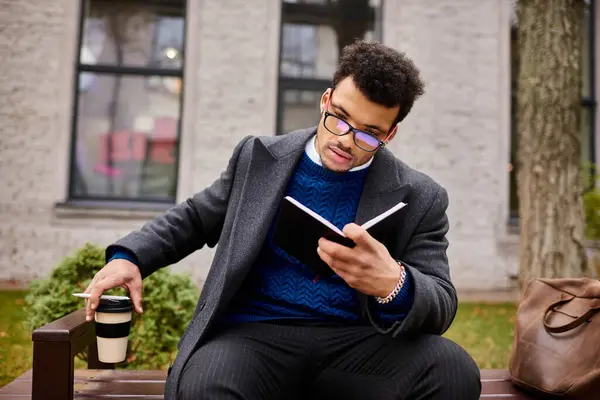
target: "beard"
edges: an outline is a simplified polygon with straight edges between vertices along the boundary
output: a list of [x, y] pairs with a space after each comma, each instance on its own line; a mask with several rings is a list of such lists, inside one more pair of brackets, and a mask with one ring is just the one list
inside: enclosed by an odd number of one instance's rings
[[323, 166], [332, 171], [337, 172], [347, 172], [355, 166], [356, 162], [356, 158], [351, 148], [344, 146], [337, 140], [329, 140], [320, 149], [320, 156]]

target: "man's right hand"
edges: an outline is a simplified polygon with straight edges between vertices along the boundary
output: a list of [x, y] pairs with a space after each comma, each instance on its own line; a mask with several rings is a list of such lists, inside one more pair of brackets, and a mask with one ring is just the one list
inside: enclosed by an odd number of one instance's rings
[[95, 310], [98, 306], [100, 297], [104, 291], [117, 287], [122, 287], [129, 291], [129, 295], [133, 303], [135, 311], [140, 314], [143, 312], [142, 307], [142, 280], [139, 268], [134, 264], [124, 259], [114, 259], [108, 263], [99, 271], [95, 275], [85, 292], [90, 294], [90, 298], [86, 302], [86, 320], [89, 321], [93, 320]]

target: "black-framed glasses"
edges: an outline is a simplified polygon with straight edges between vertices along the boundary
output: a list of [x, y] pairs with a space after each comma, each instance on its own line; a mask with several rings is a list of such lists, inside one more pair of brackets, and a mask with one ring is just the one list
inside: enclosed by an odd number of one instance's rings
[[324, 127], [331, 133], [337, 136], [343, 136], [352, 132], [353, 134], [354, 143], [363, 150], [369, 152], [374, 152], [386, 145], [385, 142], [379, 139], [372, 134], [352, 127], [350, 124], [339, 117], [324, 110]]

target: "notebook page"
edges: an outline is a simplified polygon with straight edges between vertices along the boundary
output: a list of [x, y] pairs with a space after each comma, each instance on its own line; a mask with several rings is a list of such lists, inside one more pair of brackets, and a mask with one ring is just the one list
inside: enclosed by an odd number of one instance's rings
[[406, 203], [401, 202], [395, 206], [391, 208], [387, 211], [383, 213], [368, 221], [361, 225], [365, 230], [367, 230], [373, 226], [398, 210], [406, 206]]
[[338, 228], [326, 219], [321, 216], [299, 202], [290, 196], [284, 197], [296, 206], [304, 211], [337, 233], [344, 237], [346, 235]]

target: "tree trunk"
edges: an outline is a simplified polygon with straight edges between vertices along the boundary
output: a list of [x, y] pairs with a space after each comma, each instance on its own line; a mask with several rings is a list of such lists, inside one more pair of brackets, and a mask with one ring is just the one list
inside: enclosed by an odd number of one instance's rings
[[519, 285], [523, 290], [532, 278], [573, 277], [588, 275], [585, 249], [583, 245], [584, 223], [580, 176], [580, 149], [581, 77], [581, 28], [583, 0], [519, 0], [518, 5], [518, 31], [520, 60], [517, 97], [518, 165], [518, 184], [520, 223], [520, 268]]

